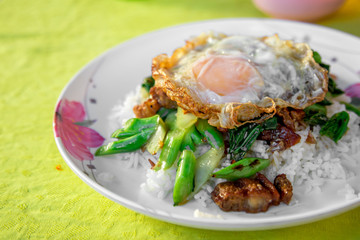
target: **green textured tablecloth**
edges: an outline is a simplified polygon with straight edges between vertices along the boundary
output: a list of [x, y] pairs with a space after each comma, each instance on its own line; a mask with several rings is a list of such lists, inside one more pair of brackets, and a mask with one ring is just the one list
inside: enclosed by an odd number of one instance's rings
[[[0, 187], [0, 239], [205, 239], [360, 239], [360, 207], [340, 215], [306, 225], [275, 230], [250, 232], [227, 232], [200, 230], [175, 225], [156, 220], [134, 212], [111, 201], [96, 192], [80, 180], [67, 166], [59, 154], [54, 141], [52, 129], [53, 113], [56, 101], [62, 89], [73, 75], [83, 66], [102, 52], [124, 41], [147, 32], [176, 24], [213, 18], [236, 17], [266, 17], [253, 6], [251, 0], [183, 0], [179, 1], [151, 0], [105, 0], [101, 1], [69, 0], [0, 0]], [[360, 4], [358, 0], [349, 0], [337, 13], [318, 23], [360, 36]]]

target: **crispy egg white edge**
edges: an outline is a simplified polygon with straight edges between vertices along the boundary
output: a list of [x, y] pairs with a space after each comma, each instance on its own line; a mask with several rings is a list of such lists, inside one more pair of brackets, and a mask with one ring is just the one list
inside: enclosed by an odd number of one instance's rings
[[[319, 78], [321, 74], [318, 70], [300, 60], [294, 58], [291, 54], [298, 54], [291, 52], [291, 49], [284, 47], [277, 47], [278, 43], [271, 37], [266, 41], [276, 47], [272, 47], [262, 41], [258, 38], [245, 36], [232, 36], [224, 38], [211, 37], [205, 45], [199, 46], [185, 55], [173, 69], [174, 73], [174, 79], [180, 86], [187, 87], [193, 95], [197, 97], [200, 101], [209, 104], [225, 104], [231, 102], [245, 103], [248, 102], [256, 103], [262, 100], [266, 96], [274, 99], [279, 98], [283, 99], [291, 104], [295, 101], [299, 101], [306, 102], [308, 97], [304, 97], [308, 94], [312, 97], [322, 94], [321, 81]], [[206, 88], [201, 83], [197, 82], [191, 68], [195, 62], [199, 60], [210, 56], [211, 55], [219, 55], [232, 56], [246, 59], [259, 72], [263, 79], [265, 85], [259, 90], [259, 86], [252, 85], [250, 80], [249, 88], [243, 90], [239, 90], [231, 94], [222, 96]], [[310, 89], [308, 85], [310, 83], [316, 90]], [[292, 97], [286, 100], [287, 95]], [[296, 56], [301, 59], [301, 56], [297, 55]]]

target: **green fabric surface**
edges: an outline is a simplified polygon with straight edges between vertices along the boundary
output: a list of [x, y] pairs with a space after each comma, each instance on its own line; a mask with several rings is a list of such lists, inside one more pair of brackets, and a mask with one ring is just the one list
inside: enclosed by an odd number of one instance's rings
[[[109, 200], [93, 190], [79, 179], [65, 163], [56, 147], [52, 130], [53, 113], [58, 96], [71, 77], [83, 66], [104, 51], [124, 41], [153, 30], [177, 24], [207, 19], [231, 17], [267, 17], [253, 6], [251, 0], [186, 0], [176, 1], [154, 0], [31, 0], [0, 0], [0, 189], [0, 239], [315, 239], [360, 239], [360, 207], [342, 214], [309, 224], [274, 230], [242, 232], [230, 232], [202, 230], [179, 226], [160, 221], [137, 213]], [[358, 0], [349, 0], [338, 12], [317, 23], [360, 36], [360, 4]], [[55, 169], [60, 164], [62, 169]]]

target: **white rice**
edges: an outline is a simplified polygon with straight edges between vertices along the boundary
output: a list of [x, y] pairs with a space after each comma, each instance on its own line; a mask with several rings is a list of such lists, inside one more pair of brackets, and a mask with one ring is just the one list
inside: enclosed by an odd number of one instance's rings
[[140, 86], [138, 86], [135, 90], [126, 95], [125, 99], [118, 102], [112, 109], [109, 118], [108, 135], [111, 135], [114, 131], [116, 129], [121, 128], [126, 121], [127, 120], [134, 117], [133, 108], [136, 105], [140, 104], [143, 100], [142, 96], [140, 92]]
[[150, 169], [148, 169], [146, 175], [147, 179], [146, 182], [141, 185], [141, 188], [151, 194], [161, 199], [165, 198], [169, 193], [171, 193], [173, 188], [176, 174], [176, 169], [177, 168], [173, 167], [165, 171], [164, 170], [154, 171]]
[[[349, 112], [350, 118], [348, 125], [349, 129], [347, 132], [337, 144], [327, 137], [319, 135], [320, 127], [314, 127], [312, 133], [317, 143], [308, 145], [305, 141], [308, 135], [310, 128], [297, 132], [301, 137], [301, 142], [280, 153], [276, 152], [272, 154], [269, 151], [269, 145], [264, 141], [256, 141], [248, 153], [249, 156], [253, 156], [270, 159], [272, 161], [270, 166], [263, 171], [271, 182], [278, 174], [285, 173], [294, 186], [305, 186], [306, 192], [316, 191], [320, 191], [327, 180], [345, 180], [345, 185], [338, 193], [351, 200], [360, 196], [346, 181], [356, 174], [350, 169], [359, 164], [358, 158], [360, 151], [360, 118], [352, 112]], [[176, 173], [176, 168], [174, 167], [166, 171], [160, 170], [156, 172], [150, 169], [151, 165], [148, 160], [149, 159], [156, 164], [159, 154], [154, 156], [146, 152], [138, 151], [116, 155], [123, 163], [122, 167], [131, 168], [143, 167], [147, 169], [146, 176], [146, 180], [141, 186], [142, 189], [159, 198], [164, 198], [172, 192]], [[109, 127], [110, 133], [116, 129], [120, 128], [127, 119], [134, 117], [132, 110], [134, 105], [141, 103], [140, 88], [137, 88], [136, 91], [129, 94], [124, 101], [115, 106], [109, 119], [111, 123]], [[205, 207], [212, 203], [210, 195], [215, 185], [222, 180], [216, 179], [211, 179], [193, 198]], [[329, 117], [335, 113], [345, 110], [345, 106], [335, 101], [332, 105], [327, 107]], [[194, 156], [198, 157], [209, 149], [208, 145], [197, 148]], [[230, 156], [228, 155], [222, 161], [220, 168], [230, 165]], [[343, 96], [339, 100], [348, 102], [350, 98]]]
[[339, 196], [340, 195], [344, 195], [346, 200], [351, 200], [355, 199], [359, 197], [359, 194], [356, 194], [354, 189], [349, 185], [351, 184], [345, 184], [344, 188], [338, 191]]

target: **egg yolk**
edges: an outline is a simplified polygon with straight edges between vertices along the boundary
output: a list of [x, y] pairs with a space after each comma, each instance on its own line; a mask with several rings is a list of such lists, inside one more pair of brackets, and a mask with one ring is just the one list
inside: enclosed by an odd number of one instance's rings
[[255, 68], [245, 59], [238, 57], [233, 56], [217, 55], [212, 55], [214, 56], [209, 56], [204, 59], [199, 60], [192, 65], [192, 70], [198, 82], [202, 83], [206, 88], [222, 96], [231, 94], [239, 90], [245, 90], [251, 88], [255, 85], [264, 85], [261, 77]]

